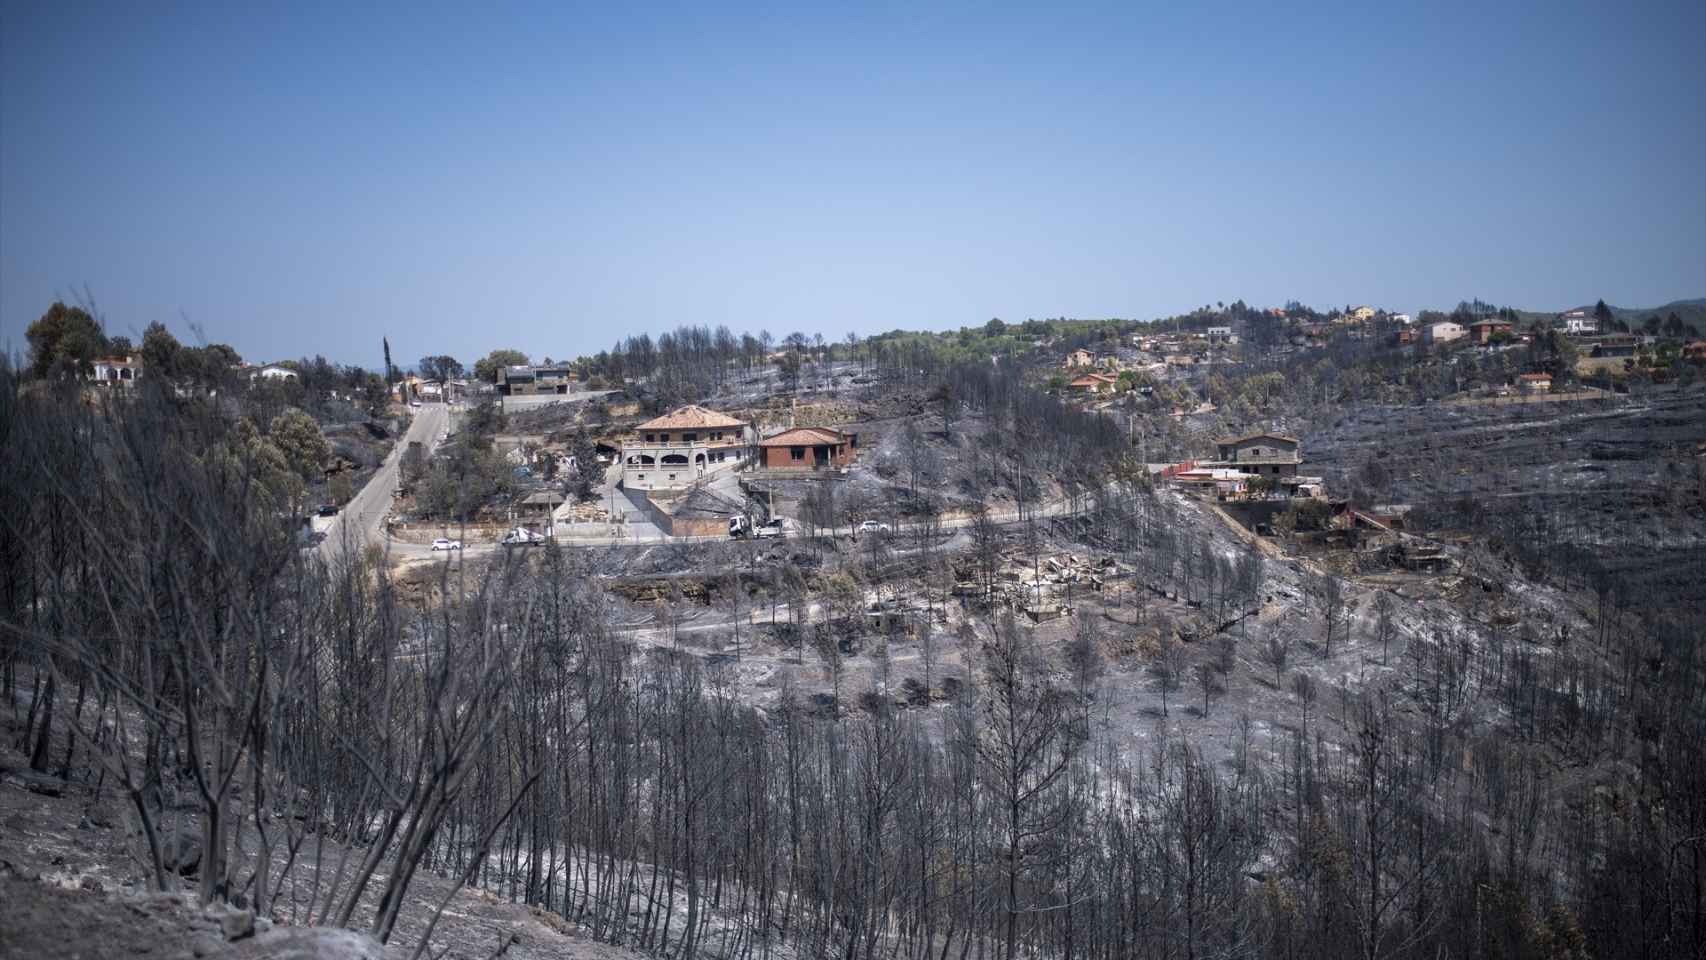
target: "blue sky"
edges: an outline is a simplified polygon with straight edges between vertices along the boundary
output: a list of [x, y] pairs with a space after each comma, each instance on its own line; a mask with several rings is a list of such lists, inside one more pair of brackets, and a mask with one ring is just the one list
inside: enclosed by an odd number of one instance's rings
[[607, 347], [622, 335], [694, 323], [831, 336], [1053, 316], [1152, 318], [1213, 301], [1373, 303], [1408, 311], [1470, 297], [1540, 309], [1594, 301], [1643, 307], [1706, 292], [1706, 4], [1320, 5], [1301, 15], [1272, 5], [943, 6], [529, 5], [283, 5], [272, 13], [215, 5], [142, 13], [139, 5], [0, 4], [0, 346], [22, 350], [24, 328], [56, 298], [90, 289], [114, 333], [136, 333], [156, 319], [191, 341], [190, 324], [255, 360], [316, 354], [376, 368], [383, 334], [400, 362], [445, 351], [467, 362], [500, 345], [560, 358]]

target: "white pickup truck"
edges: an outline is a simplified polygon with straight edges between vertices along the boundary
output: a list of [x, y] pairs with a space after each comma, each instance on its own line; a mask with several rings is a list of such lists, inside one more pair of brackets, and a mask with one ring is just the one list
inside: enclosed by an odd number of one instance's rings
[[753, 534], [755, 538], [784, 538], [788, 536], [793, 527], [792, 521], [778, 517], [770, 520], [758, 526]]
[[542, 544], [546, 538], [542, 535], [524, 528], [518, 527], [508, 533], [500, 539], [500, 544], [507, 547], [524, 546], [530, 546]]

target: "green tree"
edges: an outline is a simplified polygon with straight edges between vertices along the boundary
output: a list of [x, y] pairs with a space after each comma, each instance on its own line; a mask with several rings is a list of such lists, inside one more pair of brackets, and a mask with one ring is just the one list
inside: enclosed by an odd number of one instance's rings
[[1611, 310], [1603, 299], [1596, 302], [1593, 314], [1599, 326], [1602, 331], [1610, 327], [1613, 319], [1613, 315]]
[[365, 379], [363, 386], [363, 396], [369, 416], [377, 418], [385, 414], [390, 397], [386, 381], [377, 374], [369, 373]]
[[598, 489], [604, 481], [606, 466], [599, 461], [595, 443], [585, 431], [578, 431], [570, 447], [570, 452], [574, 459], [577, 474], [570, 482], [570, 492], [579, 499], [588, 500], [597, 496]]
[[178, 340], [159, 321], [149, 323], [143, 334], [141, 351], [145, 370], [148, 374], [167, 379], [175, 378], [182, 372], [179, 360], [182, 348]]
[[485, 357], [475, 362], [473, 369], [474, 376], [478, 379], [487, 382], [496, 382], [498, 369], [508, 366], [527, 365], [530, 361], [528, 355], [520, 350], [508, 349], [497, 349], [492, 351]]
[[107, 342], [98, 322], [88, 311], [56, 301], [44, 314], [27, 329], [26, 337], [30, 345], [32, 371], [38, 378], [56, 374], [67, 376], [88, 376], [93, 374], [93, 360], [107, 352]]
[[460, 363], [449, 355], [423, 356], [419, 362], [419, 370], [422, 378], [429, 381], [444, 382], [462, 376], [464, 369]]
[[300, 409], [292, 407], [277, 415], [269, 425], [269, 438], [283, 455], [288, 466], [304, 483], [311, 483], [321, 475], [329, 455], [329, 448], [319, 427], [312, 417]]
[[235, 477], [247, 471], [256, 482], [256, 505], [267, 511], [287, 510], [297, 514], [303, 491], [303, 483], [289, 465], [284, 455], [270, 439], [262, 436], [252, 421], [245, 417], [237, 423], [230, 440], [223, 451], [216, 451], [221, 467]]
[[353, 482], [348, 471], [340, 471], [332, 477], [329, 483], [328, 491], [331, 502], [341, 505], [348, 503], [354, 496]]

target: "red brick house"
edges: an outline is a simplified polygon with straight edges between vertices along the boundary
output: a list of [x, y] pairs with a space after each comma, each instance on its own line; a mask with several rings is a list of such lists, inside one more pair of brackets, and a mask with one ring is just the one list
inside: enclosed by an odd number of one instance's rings
[[1509, 335], [1512, 331], [1512, 324], [1508, 321], [1493, 319], [1484, 319], [1472, 323], [1469, 327], [1470, 338], [1474, 343], [1484, 345], [1489, 343], [1495, 335]]
[[773, 470], [815, 470], [846, 466], [852, 463], [857, 446], [857, 435], [825, 427], [797, 427], [760, 441], [759, 464], [761, 468]]

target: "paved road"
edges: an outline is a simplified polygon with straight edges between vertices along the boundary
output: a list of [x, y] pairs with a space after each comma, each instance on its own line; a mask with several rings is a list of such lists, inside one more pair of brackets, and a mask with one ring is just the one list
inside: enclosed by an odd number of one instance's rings
[[384, 543], [383, 522], [391, 507], [393, 495], [397, 487], [400, 459], [410, 442], [419, 441], [429, 455], [447, 430], [449, 421], [449, 406], [433, 402], [414, 409], [414, 417], [407, 432], [393, 448], [379, 469], [362, 489], [341, 511], [326, 531], [326, 538], [318, 548], [321, 559], [330, 562], [352, 549], [357, 555], [365, 545]]
[[[625, 545], [642, 546], [664, 543], [676, 544], [712, 542], [727, 542], [731, 539], [724, 535], [667, 537], [660, 532], [650, 537], [620, 536], [571, 537], [559, 535], [556, 539], [564, 548]], [[951, 535], [942, 545], [943, 549], [960, 549], [970, 544], [969, 529], [976, 521], [971, 516], [943, 520], [939, 528]], [[411, 559], [447, 555], [433, 552], [427, 544], [391, 539], [388, 546], [392, 558]], [[1029, 511], [1037, 520], [1070, 515], [1070, 503], [1063, 499], [1042, 504]], [[487, 556], [505, 548], [490, 542], [470, 542], [461, 554], [470, 557]], [[907, 538], [916, 532], [910, 525], [896, 524], [894, 553], [908, 553]], [[990, 512], [990, 517], [997, 525], [1008, 526], [1022, 521], [1017, 508]], [[841, 526], [820, 535], [837, 539], [852, 539], [852, 527]], [[451, 536], [455, 536], [455, 524], [448, 527]], [[803, 533], [795, 533], [794, 538], [802, 537]]]

